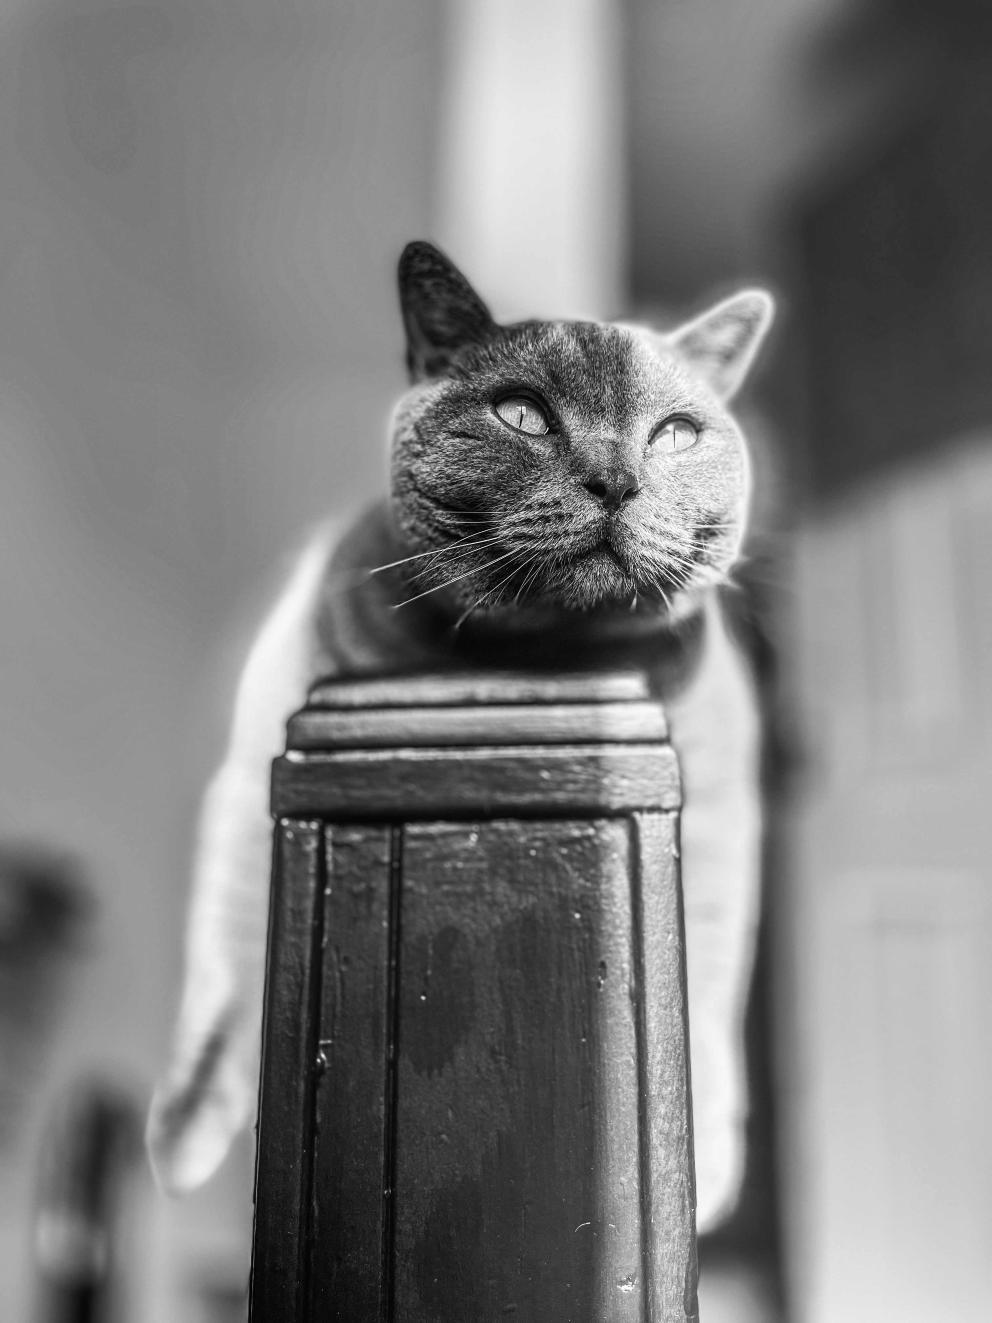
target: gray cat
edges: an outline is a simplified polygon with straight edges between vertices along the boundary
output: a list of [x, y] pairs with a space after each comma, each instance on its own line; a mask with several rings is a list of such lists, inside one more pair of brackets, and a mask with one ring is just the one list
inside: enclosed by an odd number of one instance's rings
[[637, 661], [652, 668], [668, 713], [685, 785], [682, 845], [687, 931], [699, 1227], [706, 1230], [733, 1206], [741, 1177], [745, 1112], [741, 1023], [753, 951], [759, 884], [758, 714], [751, 675], [725, 627], [719, 593], [740, 554], [749, 503], [750, 469], [746, 444], [727, 408], [772, 320], [772, 300], [761, 290], [745, 290], [667, 335], [624, 324], [534, 321], [500, 327], [460, 272], [430, 243], [412, 243], [402, 253], [399, 276], [411, 385], [393, 415], [390, 497], [349, 527], [322, 527], [311, 541], [250, 653], [239, 688], [228, 752], [205, 797], [188, 933], [186, 982], [171, 1065], [153, 1100], [147, 1135], [154, 1168], [164, 1187], [186, 1190], [211, 1176], [238, 1130], [252, 1121], [256, 1102], [270, 844], [267, 798], [270, 760], [282, 749], [286, 719], [319, 676], [496, 662], [525, 665], [562, 656], [585, 663]]

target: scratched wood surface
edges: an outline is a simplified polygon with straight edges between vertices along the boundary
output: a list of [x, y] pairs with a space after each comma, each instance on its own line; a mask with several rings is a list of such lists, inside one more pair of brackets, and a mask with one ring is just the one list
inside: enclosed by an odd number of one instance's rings
[[[694, 1211], [682, 913], [677, 860], [678, 776], [660, 712], [626, 674], [613, 686], [587, 676], [554, 705], [573, 710], [550, 724], [546, 744], [523, 707], [534, 707], [535, 689], [490, 676], [483, 681], [484, 709], [445, 702], [444, 677], [422, 679], [408, 706], [425, 734], [441, 707], [456, 714], [446, 733], [459, 740], [471, 728], [478, 745], [388, 745], [412, 726], [396, 681], [363, 683], [320, 687], [319, 707], [295, 720], [301, 743], [275, 766], [276, 811], [306, 814], [281, 820], [275, 870], [260, 1118], [251, 1319], [439, 1323], [507, 1319], [586, 1323], [683, 1323], [696, 1318]], [[370, 749], [355, 747], [356, 726], [338, 727], [345, 749], [335, 744], [327, 710], [359, 717], [370, 704]], [[491, 719], [495, 708], [528, 725], [530, 744], [506, 744]], [[641, 725], [607, 709], [624, 703], [656, 713]]]

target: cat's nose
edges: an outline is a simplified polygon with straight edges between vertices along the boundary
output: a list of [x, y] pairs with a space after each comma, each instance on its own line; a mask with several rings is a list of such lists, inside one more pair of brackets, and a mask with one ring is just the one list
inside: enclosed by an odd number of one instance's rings
[[592, 474], [585, 479], [583, 484], [593, 497], [600, 501], [606, 510], [612, 513], [618, 511], [638, 493], [639, 485], [635, 474], [628, 470], [611, 470]]

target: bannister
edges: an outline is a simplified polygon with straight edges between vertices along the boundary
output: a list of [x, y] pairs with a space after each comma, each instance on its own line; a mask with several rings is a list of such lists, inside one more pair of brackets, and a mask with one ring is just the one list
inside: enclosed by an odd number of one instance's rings
[[679, 776], [661, 708], [638, 673], [553, 676], [480, 674], [324, 682], [289, 726], [287, 752], [274, 766], [272, 799], [276, 825], [259, 1119], [251, 1309], [252, 1323], [518, 1320], [522, 1323], [686, 1323], [697, 1318], [694, 1202], [683, 916], [678, 861]]

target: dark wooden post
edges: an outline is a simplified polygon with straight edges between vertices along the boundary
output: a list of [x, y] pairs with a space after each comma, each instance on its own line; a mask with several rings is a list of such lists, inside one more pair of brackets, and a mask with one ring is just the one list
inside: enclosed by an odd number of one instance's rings
[[319, 686], [289, 728], [288, 752], [274, 765], [273, 808], [277, 821], [259, 1121], [251, 1316], [254, 1323], [341, 1319], [353, 1323], [461, 1323], [512, 1318], [523, 1323], [684, 1323], [697, 1317], [694, 1206], [682, 905], [678, 864], [679, 777], [661, 709], [638, 674], [549, 677], [482, 675], [329, 682]]

